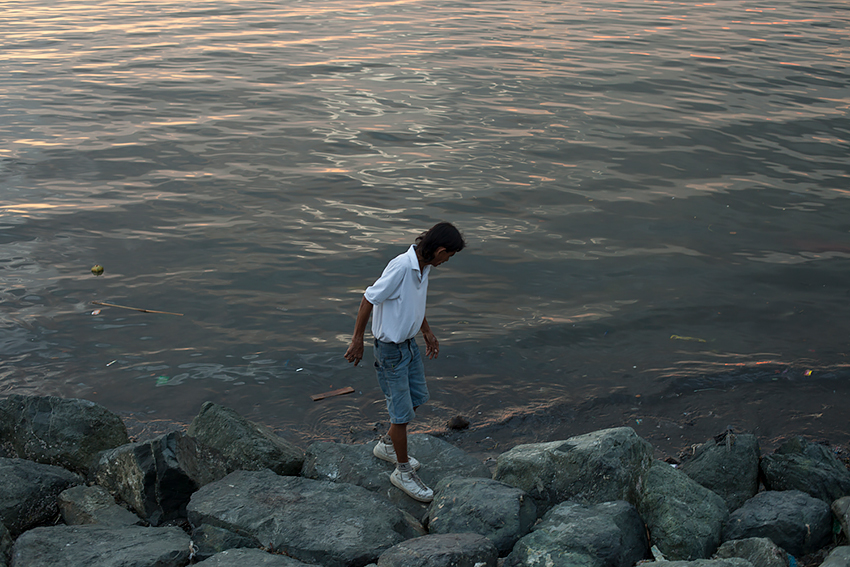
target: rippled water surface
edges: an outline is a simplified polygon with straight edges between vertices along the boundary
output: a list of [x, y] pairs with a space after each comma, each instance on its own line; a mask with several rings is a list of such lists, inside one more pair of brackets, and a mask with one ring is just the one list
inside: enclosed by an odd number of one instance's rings
[[[441, 357], [427, 364], [433, 399], [420, 413], [418, 428], [434, 430], [458, 412], [472, 417], [474, 430], [532, 415], [574, 419], [567, 408], [626, 404], [604, 424], [639, 424], [662, 400], [681, 399], [666, 415], [708, 414], [722, 391], [730, 420], [754, 412], [746, 426], [769, 429], [761, 398], [740, 399], [747, 383], [792, 409], [803, 391], [826, 417], [842, 418], [850, 329], [850, 179], [850, 10], [844, 1], [725, 1], [706, 3], [655, 1], [501, 2], [312, 0], [285, 2], [0, 1], [0, 393], [49, 393], [93, 399], [129, 418], [187, 423], [206, 399], [228, 404], [253, 419], [309, 438], [341, 438], [385, 418], [371, 364], [353, 368], [342, 358], [362, 293], [390, 259], [433, 223], [449, 219], [464, 231], [470, 246], [432, 276], [428, 318], [442, 343]], [[789, 413], [788, 429], [826, 436], [815, 415]], [[345, 386], [355, 387], [353, 395], [314, 403], [309, 395]], [[94, 305], [94, 301], [179, 314], [151, 313]], [[95, 262], [106, 267], [100, 278], [89, 272]]]

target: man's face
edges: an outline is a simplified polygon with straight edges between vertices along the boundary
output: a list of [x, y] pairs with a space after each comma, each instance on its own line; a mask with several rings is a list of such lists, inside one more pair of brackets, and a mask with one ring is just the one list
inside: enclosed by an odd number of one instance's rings
[[429, 263], [433, 266], [438, 266], [448, 261], [457, 252], [449, 252], [443, 247], [439, 247], [435, 253], [433, 260]]

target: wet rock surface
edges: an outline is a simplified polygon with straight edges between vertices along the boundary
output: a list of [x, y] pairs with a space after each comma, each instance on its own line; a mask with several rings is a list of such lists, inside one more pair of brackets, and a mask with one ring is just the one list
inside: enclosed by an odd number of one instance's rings
[[542, 510], [569, 499], [593, 503], [620, 500], [636, 503], [644, 479], [653, 462], [651, 445], [637, 436], [632, 428], [613, 428], [574, 437], [567, 440], [517, 446], [499, 456], [493, 478], [523, 490], [531, 496]]
[[62, 468], [21, 459], [10, 459], [0, 458], [0, 520], [14, 537], [31, 528], [53, 521], [59, 514], [57, 498], [60, 493], [71, 486], [82, 484], [83, 480], [80, 476]]
[[261, 425], [249, 421], [231, 409], [211, 402], [206, 402], [188, 428], [188, 435], [215, 449], [228, 458], [233, 469], [250, 470], [261, 470], [267, 468], [280, 475], [296, 475], [300, 474], [304, 459], [304, 451]]
[[725, 541], [753, 537], [764, 537], [769, 539], [793, 556], [803, 556], [814, 552], [830, 543], [832, 536], [833, 517], [829, 506], [821, 500], [799, 491], [766, 491], [757, 495], [731, 514], [722, 536]]
[[764, 456], [761, 461], [761, 469], [764, 476], [765, 486], [770, 490], [776, 491], [799, 490], [830, 504], [835, 500], [845, 496], [850, 496], [850, 472], [827, 446], [810, 442], [801, 437], [795, 437], [780, 446], [774, 453]]
[[518, 541], [505, 562], [505, 567], [520, 567], [529, 565], [565, 565], [574, 563], [599, 567], [629, 567], [649, 556], [649, 547], [644, 524], [634, 506], [624, 501], [616, 501], [592, 505], [585, 505], [573, 502], [565, 502], [549, 510], [532, 532]]
[[194, 564], [205, 567], [308, 567], [308, 565], [290, 557], [277, 554], [272, 554], [262, 550], [256, 549], [231, 549], [216, 554], [209, 558]]
[[689, 560], [709, 558], [720, 544], [723, 526], [728, 516], [726, 504], [720, 496], [695, 482], [682, 472], [665, 463], [656, 461], [650, 469], [637, 507], [647, 526], [654, 542], [666, 558], [673, 560]]
[[767, 538], [760, 538], [756, 537], [732, 540], [723, 543], [714, 555], [715, 558], [725, 559], [738, 557], [748, 561], [755, 567], [789, 567], [790, 561], [788, 553]]
[[0, 400], [0, 455], [8, 457], [17, 457], [45, 464], [60, 466], [69, 470], [85, 474], [100, 451], [117, 447], [129, 442], [126, 428], [120, 417], [94, 402], [78, 399], [66, 399], [50, 396], [31, 396], [13, 395]]
[[696, 482], [721, 496], [730, 511], [738, 508], [746, 501], [757, 493], [759, 485], [759, 458], [760, 452], [757, 438], [750, 434], [735, 435], [729, 431], [715, 438], [710, 439], [696, 450], [693, 457], [683, 462], [680, 469]]
[[114, 499], [109, 492], [100, 486], [95, 485], [90, 487], [86, 486], [78, 486], [67, 489], [58, 495], [58, 503], [61, 515], [65, 525], [101, 524], [110, 526], [135, 525], [140, 525], [144, 523], [142, 519], [122, 506], [117, 505]]

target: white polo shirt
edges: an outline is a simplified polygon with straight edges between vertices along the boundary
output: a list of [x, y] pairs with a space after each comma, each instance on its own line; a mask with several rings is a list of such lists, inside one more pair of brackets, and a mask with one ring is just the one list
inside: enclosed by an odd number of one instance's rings
[[431, 265], [425, 266], [424, 273], [420, 272], [415, 246], [411, 245], [408, 251], [391, 260], [377, 281], [366, 289], [364, 296], [374, 307], [372, 317], [372, 334], [379, 340], [386, 342], [400, 343], [415, 336], [420, 329], [425, 316], [428, 281]]

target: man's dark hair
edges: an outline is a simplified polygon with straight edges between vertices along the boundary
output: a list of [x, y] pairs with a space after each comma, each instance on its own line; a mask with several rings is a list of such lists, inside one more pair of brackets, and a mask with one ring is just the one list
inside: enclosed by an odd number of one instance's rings
[[464, 248], [466, 244], [461, 234], [455, 226], [448, 222], [440, 222], [427, 231], [423, 233], [416, 239], [415, 243], [418, 251], [423, 260], [427, 262], [433, 259], [434, 255], [438, 248], [443, 247], [449, 252], [459, 252]]

